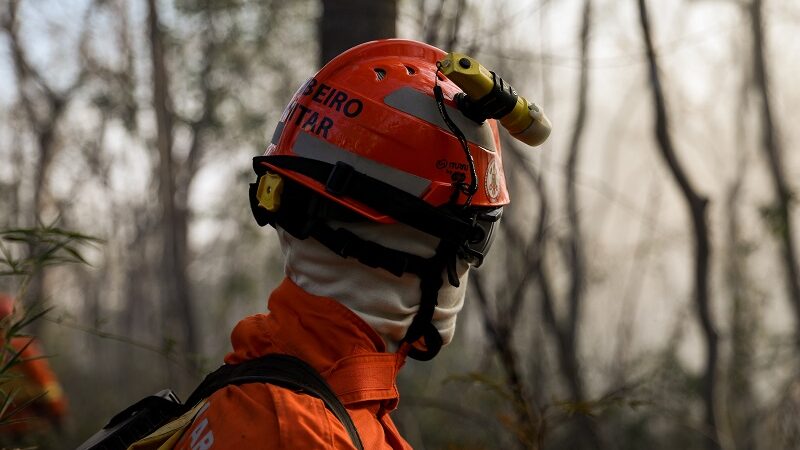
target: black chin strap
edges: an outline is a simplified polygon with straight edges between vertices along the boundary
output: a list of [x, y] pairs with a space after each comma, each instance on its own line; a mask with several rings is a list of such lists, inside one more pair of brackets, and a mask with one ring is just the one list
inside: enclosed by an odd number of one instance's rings
[[[442, 338], [438, 331], [432, 323], [435, 308], [438, 304], [438, 293], [443, 283], [442, 273], [450, 264], [454, 267], [456, 258], [455, 249], [445, 241], [441, 241], [433, 257], [426, 260], [426, 264], [423, 270], [417, 274], [420, 279], [421, 299], [419, 308], [402, 342], [410, 343], [409, 357], [422, 361], [430, 360], [437, 355], [443, 344]], [[424, 339], [425, 346], [424, 350], [414, 345], [420, 338]], [[449, 277], [452, 285], [458, 287], [458, 278]]]
[[[443, 283], [442, 273], [446, 270], [456, 276], [448, 276], [450, 284], [458, 287], [458, 278], [455, 274], [456, 250], [455, 246], [445, 241], [441, 241], [433, 257], [426, 258], [386, 247], [374, 242], [363, 239], [348, 230], [342, 228], [334, 229], [320, 219], [314, 223], [307, 234], [343, 258], [353, 257], [363, 264], [373, 268], [381, 268], [399, 277], [406, 273], [414, 274], [420, 278], [421, 297], [418, 311], [415, 315], [410, 326], [401, 342], [410, 344], [409, 357], [422, 361], [430, 360], [437, 355], [443, 345], [443, 341], [437, 329], [432, 323], [435, 309], [438, 304], [438, 293]], [[425, 349], [414, 346], [420, 339], [424, 339]]]

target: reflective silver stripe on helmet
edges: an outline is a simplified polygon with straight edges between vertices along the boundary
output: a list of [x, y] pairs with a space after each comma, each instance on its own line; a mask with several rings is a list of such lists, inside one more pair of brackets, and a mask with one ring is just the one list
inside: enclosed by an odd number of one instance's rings
[[[441, 116], [434, 98], [410, 87], [403, 87], [391, 93], [384, 98], [384, 102], [392, 107], [430, 123], [450, 133], [449, 129]], [[461, 129], [468, 141], [478, 145], [492, 152], [496, 151], [495, 143], [491, 129], [487, 122], [478, 124], [465, 116], [458, 110], [446, 105], [448, 114], [455, 124]]]
[[420, 197], [431, 184], [430, 180], [418, 176], [359, 156], [323, 140], [317, 138], [305, 132], [299, 132], [292, 151], [299, 156], [329, 163], [335, 164], [340, 161], [350, 165], [357, 171], [396, 187], [415, 196]]
[[285, 124], [283, 121], [279, 121], [277, 125], [272, 137], [271, 142], [272, 144], [277, 145], [283, 132]]

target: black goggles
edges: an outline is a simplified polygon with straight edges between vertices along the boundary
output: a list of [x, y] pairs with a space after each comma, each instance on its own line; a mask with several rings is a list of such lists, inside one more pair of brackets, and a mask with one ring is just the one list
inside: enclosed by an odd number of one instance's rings
[[471, 218], [474, 224], [472, 233], [468, 240], [462, 244], [458, 250], [457, 256], [468, 263], [472, 266], [477, 267], [481, 265], [493, 242], [496, 234], [496, 230], [502, 215], [502, 208], [495, 208], [497, 209], [473, 211]]

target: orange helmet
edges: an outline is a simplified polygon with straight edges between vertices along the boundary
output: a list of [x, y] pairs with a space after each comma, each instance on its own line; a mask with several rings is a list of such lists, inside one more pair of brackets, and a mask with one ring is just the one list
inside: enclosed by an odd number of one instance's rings
[[[441, 238], [456, 239], [462, 257], [479, 266], [492, 240], [493, 227], [500, 215], [501, 207], [509, 202], [501, 157], [500, 139], [496, 122], [492, 119], [477, 123], [458, 111], [454, 97], [462, 91], [438, 72], [437, 61], [445, 57], [445, 52], [429, 45], [411, 40], [388, 39], [361, 44], [336, 57], [299, 88], [284, 112], [264, 156], [254, 159], [254, 168], [259, 175], [269, 172], [285, 178], [360, 216], [379, 223], [402, 222]], [[274, 223], [267, 212], [274, 198], [264, 194], [281, 187], [262, 184], [260, 193], [254, 185], [250, 201], [259, 224]], [[361, 177], [359, 181], [378, 180], [400, 192], [390, 192], [373, 182], [353, 182], [352, 171]], [[443, 218], [442, 206], [468, 208]], [[305, 238], [307, 234], [284, 227], [297, 237]], [[435, 89], [440, 89], [441, 100], [435, 98]], [[352, 185], [344, 193], [342, 182]]]
[[[300, 87], [283, 113], [264, 156], [254, 158], [253, 166], [259, 178], [250, 188], [251, 205], [258, 224], [278, 226], [300, 239], [312, 237], [343, 257], [351, 256], [372, 267], [381, 267], [399, 276], [410, 271], [421, 277], [422, 298], [419, 311], [405, 340], [410, 344], [424, 336], [428, 352], [409, 355], [424, 360], [438, 352], [436, 329], [430, 323], [445, 268], [451, 284], [457, 286], [456, 257], [478, 266], [489, 248], [502, 208], [509, 200], [503, 169], [498, 129], [495, 119], [476, 121], [463, 114], [454, 98], [462, 90], [441, 74], [437, 65], [447, 54], [431, 45], [409, 40], [389, 39], [364, 43], [337, 56]], [[333, 230], [326, 222], [330, 220], [368, 220], [380, 223], [401, 222], [441, 239], [435, 257], [425, 259], [363, 240], [344, 229]]]
[[[497, 208], [509, 203], [502, 163], [498, 128], [494, 119], [478, 124], [457, 111], [453, 97], [461, 91], [454, 83], [437, 73], [437, 62], [447, 55], [442, 50], [423, 43], [409, 40], [390, 39], [366, 43], [353, 48], [336, 57], [300, 88], [284, 112], [265, 155], [301, 156], [331, 162], [344, 161], [365, 174], [388, 182], [438, 207], [450, 202], [455, 186], [470, 177], [470, 168], [458, 139], [447, 126], [438, 109], [432, 90], [437, 83], [441, 86], [450, 117], [464, 133], [473, 159], [478, 188], [470, 202], [475, 207]], [[326, 191], [324, 184], [296, 172], [265, 161], [267, 167], [377, 222], [390, 223], [396, 220], [350, 198], [335, 196]], [[462, 196], [457, 203], [463, 204], [467, 196]]]

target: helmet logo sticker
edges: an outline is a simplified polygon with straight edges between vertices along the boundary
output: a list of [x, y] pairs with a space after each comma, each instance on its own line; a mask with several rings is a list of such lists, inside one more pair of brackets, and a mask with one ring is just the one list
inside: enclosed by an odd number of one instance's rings
[[450, 177], [453, 183], [458, 183], [463, 182], [466, 178], [466, 173], [469, 169], [468, 165], [462, 162], [452, 161], [445, 159], [436, 160], [435, 166], [437, 169], [445, 172], [450, 175]]
[[487, 168], [485, 179], [485, 187], [486, 193], [491, 201], [496, 201], [500, 193], [500, 186], [496, 161], [495, 159], [492, 159]]

